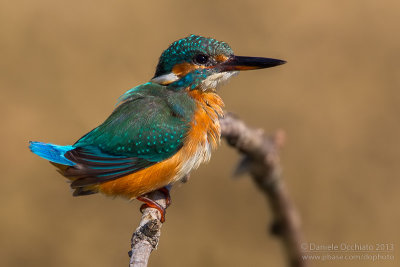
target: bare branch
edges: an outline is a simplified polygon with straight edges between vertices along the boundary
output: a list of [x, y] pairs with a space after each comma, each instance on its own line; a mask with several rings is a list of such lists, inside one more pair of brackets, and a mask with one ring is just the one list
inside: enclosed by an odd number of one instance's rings
[[[161, 216], [160, 212], [156, 209], [148, 207], [143, 210], [143, 214], [139, 226], [133, 234], [131, 241], [131, 251], [129, 252], [130, 258], [130, 267], [143, 267], [147, 266], [150, 255], [153, 250], [156, 249], [158, 244], [161, 233], [161, 228], [162, 224], [160, 220]], [[164, 208], [166, 209], [166, 202], [165, 195], [159, 191], [153, 191], [146, 196], [151, 199], [155, 201]]]
[[227, 140], [228, 144], [237, 149], [245, 156], [239, 165], [240, 171], [246, 170], [250, 172], [254, 181], [258, 187], [266, 196], [272, 209], [274, 217], [274, 221], [271, 227], [271, 232], [283, 239], [290, 266], [295, 267], [301, 267], [306, 266], [306, 262], [302, 258], [302, 252], [301, 245], [303, 242], [303, 236], [300, 225], [300, 218], [289, 195], [288, 191], [281, 177], [281, 168], [279, 162], [279, 149], [284, 143], [285, 136], [283, 131], [279, 131], [273, 136], [265, 136], [262, 130], [252, 129], [247, 126], [240, 120], [228, 112], [220, 121], [222, 133], [222, 136]]
[[[276, 235], [281, 237], [284, 243], [291, 267], [302, 267], [306, 266], [306, 262], [301, 259], [302, 254], [301, 245], [303, 241], [303, 236], [300, 227], [300, 219], [289, 195], [286, 187], [281, 177], [281, 170], [279, 162], [279, 150], [284, 142], [284, 134], [282, 130], [273, 136], [265, 136], [262, 130], [249, 128], [240, 120], [231, 114], [227, 113], [220, 121], [222, 133], [222, 137], [226, 139], [229, 144], [241, 152], [244, 156], [238, 168], [238, 172], [246, 171], [250, 172], [255, 183], [266, 196], [271, 206], [274, 217], [274, 221], [271, 227], [271, 232]], [[136, 230], [132, 237], [131, 243], [130, 260], [130, 267], [142, 267], [147, 266], [150, 254], [158, 245], [162, 223], [160, 221], [161, 215], [157, 209], [150, 208], [146, 208], [143, 212], [142, 218], [139, 226]], [[165, 195], [158, 191], [147, 194], [147, 197], [154, 200], [162, 206], [166, 208], [166, 204]]]

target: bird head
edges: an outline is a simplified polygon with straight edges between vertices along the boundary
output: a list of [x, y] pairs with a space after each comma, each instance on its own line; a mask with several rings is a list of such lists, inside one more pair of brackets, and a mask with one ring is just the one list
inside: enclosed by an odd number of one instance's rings
[[185, 88], [206, 90], [211, 89], [215, 89], [217, 86], [242, 70], [250, 70], [273, 67], [286, 63], [285, 61], [276, 59], [257, 57], [246, 57], [234, 55], [233, 51], [227, 43], [195, 35], [191, 35], [187, 37], [176, 41], [169, 46], [162, 54], [159, 60], [155, 74], [151, 81], [174, 88]]

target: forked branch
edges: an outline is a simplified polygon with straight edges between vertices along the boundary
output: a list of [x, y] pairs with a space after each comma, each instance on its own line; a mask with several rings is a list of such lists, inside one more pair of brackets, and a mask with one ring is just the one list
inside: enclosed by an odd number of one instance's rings
[[233, 115], [228, 113], [221, 121], [222, 136], [227, 140], [228, 144], [237, 149], [244, 157], [238, 167], [241, 172], [246, 171], [250, 172], [253, 179], [258, 188], [264, 193], [272, 209], [274, 220], [271, 226], [271, 233], [281, 238], [284, 244], [290, 267], [303, 267], [307, 265], [302, 258], [303, 252], [301, 248], [303, 241], [303, 235], [301, 230], [300, 219], [286, 186], [281, 176], [281, 171], [279, 153], [280, 148], [283, 146], [285, 135], [283, 131], [278, 131], [274, 136], [266, 136], [262, 130], [249, 128], [245, 123]]

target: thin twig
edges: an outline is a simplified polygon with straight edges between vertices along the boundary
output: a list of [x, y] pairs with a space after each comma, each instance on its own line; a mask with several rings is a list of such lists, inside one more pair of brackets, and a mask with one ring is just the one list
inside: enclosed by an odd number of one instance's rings
[[289, 195], [288, 191], [281, 176], [281, 168], [279, 162], [279, 149], [283, 145], [285, 136], [283, 131], [279, 131], [273, 136], [265, 136], [262, 130], [249, 128], [239, 119], [233, 115], [228, 113], [220, 120], [222, 135], [227, 141], [229, 145], [239, 150], [245, 156], [238, 168], [242, 172], [245, 170], [249, 171], [254, 181], [258, 187], [266, 196], [272, 209], [274, 218], [271, 228], [272, 233], [282, 238], [289, 261], [289, 266], [294, 267], [302, 267], [306, 266], [306, 262], [302, 258], [303, 252], [301, 248], [303, 241], [303, 236], [300, 225], [300, 218]]

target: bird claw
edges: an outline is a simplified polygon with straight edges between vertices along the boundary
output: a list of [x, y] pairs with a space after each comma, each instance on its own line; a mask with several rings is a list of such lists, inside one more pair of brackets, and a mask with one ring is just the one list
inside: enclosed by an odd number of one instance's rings
[[[144, 203], [140, 208], [140, 212], [143, 213], [144, 209], [148, 208], [152, 208], [157, 209], [160, 213], [161, 217], [160, 219], [161, 223], [164, 223], [165, 221], [166, 208], [163, 207], [155, 201], [144, 195], [142, 196], [137, 197], [137, 200], [144, 202]], [[171, 198], [169, 193], [169, 189], [168, 187], [164, 187], [160, 189], [157, 190], [160, 192], [165, 195], [166, 207], [168, 207], [171, 203]]]

